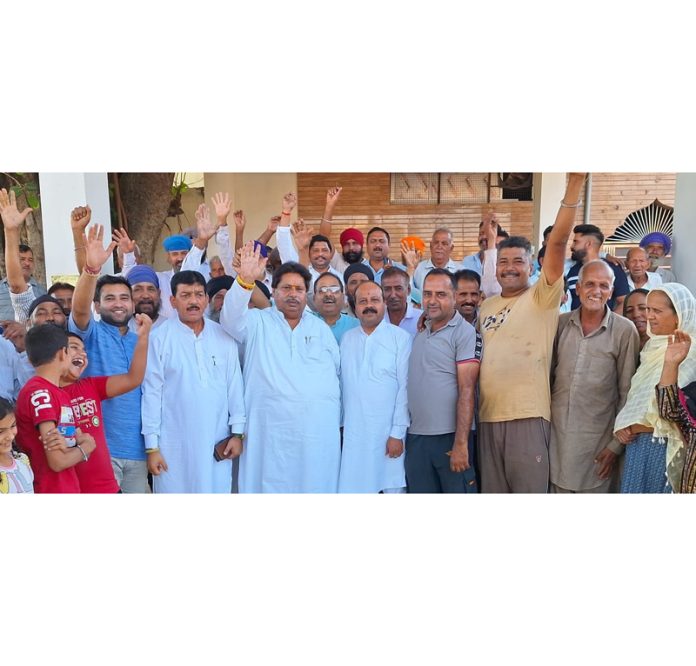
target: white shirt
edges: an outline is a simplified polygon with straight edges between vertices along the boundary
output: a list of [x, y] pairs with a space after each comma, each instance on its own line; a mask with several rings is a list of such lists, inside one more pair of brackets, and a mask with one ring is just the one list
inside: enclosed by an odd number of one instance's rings
[[[406, 331], [411, 337], [412, 340], [418, 333], [417, 326], [418, 321], [423, 312], [421, 309], [415, 307], [409, 300], [405, 316], [398, 325], [398, 327]], [[385, 308], [384, 322], [391, 323], [387, 309]]]
[[214, 322], [204, 319], [204, 327], [198, 336], [176, 317], [165, 321], [150, 337], [146, 375], [142, 387], [142, 427], [146, 448], [160, 448], [169, 470], [153, 477], [155, 493], [230, 493], [232, 484], [232, 460], [216, 462], [213, 456], [214, 444], [233, 433], [243, 433], [245, 421], [242, 378], [236, 343]]
[[344, 334], [341, 344], [341, 385], [343, 400], [343, 447], [339, 480], [339, 492], [353, 493], [358, 492], [378, 493], [383, 490], [405, 487], [404, 454], [394, 460], [386, 455], [388, 437], [404, 440], [409, 423], [407, 392], [408, 361], [411, 347], [411, 337], [403, 330], [384, 321], [368, 336], [360, 325]]
[[251, 293], [235, 282], [225, 296], [220, 321], [224, 328], [239, 343], [245, 343], [243, 370], [247, 416], [247, 436], [239, 470], [239, 492], [310, 492], [333, 493], [337, 490], [340, 456], [339, 424], [340, 420], [339, 349], [331, 329], [320, 319], [305, 309], [298, 324], [292, 330], [283, 314], [274, 306], [263, 310], [248, 308]]
[[[648, 279], [646, 283], [641, 287], [648, 290], [653, 289], [663, 284], [662, 276], [657, 273], [653, 273], [648, 271], [646, 274]], [[632, 292], [636, 287], [629, 273], [626, 274], [628, 284]]]

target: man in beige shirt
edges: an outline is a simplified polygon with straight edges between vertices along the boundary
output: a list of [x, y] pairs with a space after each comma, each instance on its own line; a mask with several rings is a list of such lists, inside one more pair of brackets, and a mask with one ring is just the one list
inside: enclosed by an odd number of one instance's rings
[[638, 360], [639, 352], [639, 337], [635, 326], [627, 319], [612, 312], [607, 305], [613, 290], [614, 272], [603, 260], [594, 260], [582, 266], [576, 288], [581, 305], [577, 310], [561, 315], [554, 345], [551, 385], [550, 479], [552, 492], [563, 493], [591, 492], [600, 493], [609, 492], [618, 456], [623, 452], [623, 446], [612, 436], [616, 415], [624, 404]]
[[567, 243], [573, 227], [585, 174], [571, 173], [569, 177], [564, 197], [546, 246], [545, 260], [539, 280], [531, 287], [528, 282], [534, 267], [529, 240], [514, 236], [502, 242], [498, 249], [496, 276], [502, 290], [501, 294], [487, 299], [482, 303], [479, 320], [484, 345], [480, 373], [480, 459], [482, 492], [547, 492], [549, 480], [550, 387], [549, 380], [552, 352], [563, 288], [563, 270]]

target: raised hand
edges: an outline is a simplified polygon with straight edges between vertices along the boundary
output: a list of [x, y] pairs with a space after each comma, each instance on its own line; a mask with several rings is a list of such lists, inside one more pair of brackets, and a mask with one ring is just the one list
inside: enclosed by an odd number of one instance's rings
[[116, 242], [120, 250], [124, 255], [135, 251], [135, 246], [136, 244], [134, 240], [130, 239], [126, 230], [117, 228], [112, 231], [112, 240]]
[[134, 319], [136, 323], [136, 336], [141, 337], [148, 336], [152, 326], [152, 319], [146, 314], [143, 313], [139, 314], [135, 314]]
[[295, 193], [287, 193], [283, 198], [283, 212], [290, 213], [295, 207], [297, 203], [297, 199]]
[[277, 231], [278, 226], [281, 221], [281, 216], [273, 216], [268, 220], [267, 230], [273, 233]]
[[240, 262], [238, 274], [242, 281], [248, 284], [252, 284], [257, 280], [262, 280], [265, 275], [265, 271], [267, 259], [261, 256], [260, 251], [260, 246], [254, 247], [254, 241], [249, 241], [241, 248], [240, 255]]
[[498, 224], [495, 212], [489, 211], [482, 219], [482, 231], [485, 235], [487, 243], [487, 249], [495, 249], [496, 245]]
[[33, 209], [29, 207], [25, 208], [21, 213], [16, 206], [16, 196], [14, 191], [10, 190], [9, 195], [6, 189], [0, 189], [0, 213], [4, 225], [6, 229], [18, 229], [25, 222], [26, 218]]
[[211, 222], [207, 205], [202, 202], [197, 209], [195, 214], [197, 230], [197, 240], [206, 243], [214, 236], [217, 230], [217, 225]]
[[326, 198], [326, 206], [332, 208], [335, 206], [339, 198], [341, 192], [343, 187], [336, 186], [336, 187], [331, 188], [327, 191]]
[[295, 242], [296, 247], [299, 252], [308, 248], [313, 234], [312, 230], [304, 223], [303, 219], [300, 218], [292, 225], [291, 232]]
[[687, 357], [691, 346], [691, 338], [688, 333], [678, 329], [673, 334], [669, 336], [667, 348], [665, 354], [664, 362], [669, 364], [678, 365], [684, 361]]
[[113, 240], [105, 250], [103, 246], [104, 226], [96, 224], [89, 228], [87, 234], [83, 233], [83, 243], [85, 247], [86, 258], [86, 265], [93, 269], [100, 269], [112, 255], [117, 243]]
[[218, 192], [211, 198], [215, 209], [216, 216], [219, 226], [225, 226], [231, 209], [231, 201], [229, 193], [224, 193]]
[[235, 227], [238, 232], [243, 232], [245, 228], [246, 224], [246, 218], [243, 211], [241, 209], [234, 212], [233, 215]]
[[91, 209], [88, 205], [83, 207], [76, 207], [71, 212], [71, 227], [74, 231], [83, 232], [89, 224], [91, 220]]
[[405, 241], [402, 241], [400, 246], [402, 255], [406, 264], [409, 275], [412, 275], [422, 258], [422, 253], [416, 250], [414, 243], [409, 243]]

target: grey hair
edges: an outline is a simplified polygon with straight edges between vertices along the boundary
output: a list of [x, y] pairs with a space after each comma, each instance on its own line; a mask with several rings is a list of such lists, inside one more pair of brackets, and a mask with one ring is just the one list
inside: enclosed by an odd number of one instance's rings
[[583, 275], [586, 269], [592, 266], [596, 266], [600, 265], [604, 267], [608, 274], [611, 278], [611, 284], [613, 287], [615, 280], [615, 274], [611, 267], [607, 262], [602, 259], [597, 259], [588, 262], [581, 267], [578, 276], [578, 283], [581, 283], [583, 279]]
[[439, 232], [445, 232], [449, 235], [450, 241], [453, 241], [453, 234], [451, 230], [449, 228], [445, 227], [440, 227], [436, 229], [435, 229], [432, 235], [433, 236]]

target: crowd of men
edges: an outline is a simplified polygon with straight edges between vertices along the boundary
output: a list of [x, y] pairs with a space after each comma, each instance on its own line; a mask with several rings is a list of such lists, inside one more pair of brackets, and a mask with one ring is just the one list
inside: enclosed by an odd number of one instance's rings
[[[691, 449], [683, 430], [676, 444], [649, 418], [669, 418], [658, 409], [653, 375], [639, 382], [651, 384], [652, 399], [644, 420], [632, 407], [641, 351], [668, 337], [655, 361], [686, 369], [691, 351], [686, 312], [693, 297], [662, 264], [672, 242], [665, 234], [651, 233], [621, 261], [602, 253], [603, 234], [596, 225], [574, 225], [586, 174], [571, 173], [555, 222], [547, 230], [537, 259], [528, 239], [509, 235], [490, 212], [479, 225], [479, 253], [454, 261], [452, 232], [444, 227], [434, 230], [427, 259], [423, 240], [411, 236], [400, 242], [397, 262], [387, 228], [343, 229], [336, 249], [330, 239], [341, 187], [329, 189], [319, 230], [291, 219], [298, 200], [290, 192], [260, 238], [246, 241], [244, 211], [232, 211], [228, 194], [213, 196], [214, 219], [205, 203], [197, 209], [195, 234], [170, 236], [163, 242], [170, 270], [156, 271], [145, 263], [125, 230], [116, 229], [109, 244], [87, 205], [73, 209], [70, 221], [79, 276], [76, 285], [56, 283], [47, 291], [34, 278], [32, 249], [20, 243], [20, 229], [31, 209], [18, 210], [13, 192], [0, 191], [7, 277], [0, 282], [0, 491], [166, 493], [292, 492], [369, 493], [649, 492], [647, 482], [622, 484], [625, 453], [639, 433], [665, 445], [662, 468], [634, 458], [628, 478], [645, 467], [658, 492], [676, 490]], [[677, 314], [663, 326], [655, 292], [663, 293]], [[116, 250], [120, 273], [101, 274]], [[633, 421], [624, 429], [617, 425], [628, 403]], [[220, 255], [207, 258], [208, 243], [214, 236]]]

